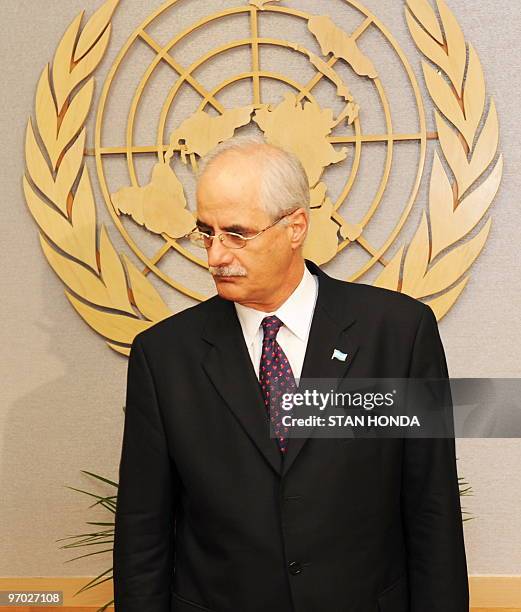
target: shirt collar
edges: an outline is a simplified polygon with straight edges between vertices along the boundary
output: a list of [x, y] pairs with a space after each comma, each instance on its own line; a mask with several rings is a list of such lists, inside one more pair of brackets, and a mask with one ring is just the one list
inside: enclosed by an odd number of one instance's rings
[[275, 312], [268, 313], [234, 303], [239, 320], [248, 346], [253, 342], [264, 317], [272, 315], [276, 315], [290, 331], [303, 341], [306, 340], [312, 319], [318, 291], [317, 280], [304, 265], [304, 272], [300, 283], [289, 297]]

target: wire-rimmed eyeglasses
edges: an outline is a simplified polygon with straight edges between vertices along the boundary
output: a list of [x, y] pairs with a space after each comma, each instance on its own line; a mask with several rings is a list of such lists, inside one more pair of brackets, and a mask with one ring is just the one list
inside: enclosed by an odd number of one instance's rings
[[208, 249], [212, 246], [213, 240], [216, 236], [226, 248], [236, 249], [240, 249], [245, 247], [247, 243], [273, 227], [286, 217], [294, 213], [298, 208], [294, 208], [278, 218], [272, 223], [251, 236], [243, 236], [242, 234], [234, 232], [222, 232], [216, 235], [206, 233], [196, 228], [189, 233], [185, 235], [193, 244], [201, 248]]

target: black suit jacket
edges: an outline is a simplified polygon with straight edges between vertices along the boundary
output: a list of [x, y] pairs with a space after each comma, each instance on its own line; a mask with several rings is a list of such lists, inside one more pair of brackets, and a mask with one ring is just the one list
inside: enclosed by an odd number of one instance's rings
[[[217, 296], [164, 320], [136, 336], [129, 358], [126, 407], [115, 524], [114, 565], [116, 612], [461, 612], [468, 611], [467, 572], [453, 439], [292, 438], [283, 461], [275, 440], [268, 435], [265, 407], [233, 304]], [[310, 262], [305, 263], [319, 279], [318, 295], [301, 378], [384, 377], [448, 377], [445, 356], [432, 309], [418, 301], [398, 292], [332, 279]], [[346, 362], [330, 359], [335, 347], [348, 354]]]

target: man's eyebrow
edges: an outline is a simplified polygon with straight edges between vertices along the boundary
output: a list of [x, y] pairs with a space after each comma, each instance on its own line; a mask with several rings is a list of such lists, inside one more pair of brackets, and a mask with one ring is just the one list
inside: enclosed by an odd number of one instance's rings
[[196, 219], [196, 225], [199, 229], [204, 228], [211, 229], [211, 226], [203, 221], [199, 219]]
[[244, 234], [249, 232], [253, 232], [252, 228], [243, 226], [238, 224], [233, 225], [222, 228], [226, 231]]
[[[221, 228], [225, 231], [239, 233], [243, 234], [255, 231], [250, 227], [246, 227], [239, 224], [235, 224]], [[200, 230], [207, 229], [214, 230], [210, 225], [199, 219], [197, 219], [196, 224]]]

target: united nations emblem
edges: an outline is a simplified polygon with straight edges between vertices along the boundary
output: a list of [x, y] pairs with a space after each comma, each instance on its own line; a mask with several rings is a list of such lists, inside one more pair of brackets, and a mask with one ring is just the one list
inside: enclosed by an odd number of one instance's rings
[[[59, 43], [52, 64], [44, 68], [37, 87], [34, 119], [29, 120], [26, 137], [27, 172], [23, 179], [27, 205], [39, 227], [41, 246], [49, 263], [66, 286], [66, 296], [84, 320], [107, 340], [109, 347], [127, 356], [135, 334], [173, 313], [157, 287], [169, 287], [193, 300], [204, 300], [211, 294], [175, 277], [181, 259], [203, 272], [207, 264], [184, 236], [194, 227], [194, 204], [187, 195], [200, 159], [219, 143], [239, 133], [261, 132], [267, 141], [297, 154], [306, 170], [311, 188], [311, 224], [304, 255], [320, 265], [334, 265], [346, 279], [354, 282], [372, 273], [371, 283], [425, 300], [440, 320], [455, 303], [469, 279], [468, 271], [486, 242], [492, 220], [484, 218], [498, 190], [502, 172], [502, 158], [498, 154], [498, 119], [493, 101], [487, 101], [483, 72], [476, 50], [467, 44], [456, 19], [444, 1], [407, 0], [404, 13], [412, 38], [423, 57], [422, 76], [430, 99], [423, 100], [419, 83], [403, 49], [377, 17], [354, 0], [346, 0], [344, 21], [292, 7], [292, 0], [252, 0], [187, 22], [178, 0], [167, 1], [134, 30], [111, 67], [98, 99], [92, 150], [86, 148], [86, 121], [94, 102], [94, 73], [108, 49], [113, 17], [119, 0], [107, 0], [82, 27], [82, 13], [74, 20]], [[140, 264], [116, 249], [105, 224], [99, 225], [89, 154], [94, 157], [102, 197], [113, 224]], [[399, 238], [421, 191], [429, 146], [434, 149], [426, 198], [427, 203], [407, 244]], [[125, 112], [110, 106], [120, 87], [127, 88], [129, 68], [140, 75]], [[383, 76], [392, 64], [400, 78], [404, 104], [390, 95]], [[216, 33], [214, 47], [197, 56], [198, 33], [207, 28]], [[436, 131], [428, 132], [424, 105], [434, 108]], [[364, 38], [379, 42], [383, 53], [367, 53]], [[220, 64], [224, 79], [212, 83]], [[373, 228], [385, 222], [385, 235]]]

